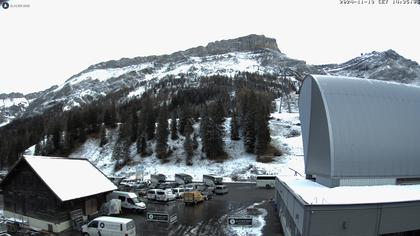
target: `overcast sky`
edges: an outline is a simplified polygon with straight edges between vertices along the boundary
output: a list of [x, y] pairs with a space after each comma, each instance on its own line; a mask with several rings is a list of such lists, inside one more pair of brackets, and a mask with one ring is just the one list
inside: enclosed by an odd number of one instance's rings
[[[420, 36], [418, 23], [420, 19], [420, 5], [393, 5], [392, 0], [386, 5], [379, 5], [377, 0], [374, 5], [342, 5], [339, 0], [181, 0], [126, 0], [76, 0], [68, 1], [46, 0], [8, 0], [12, 6], [8, 10], [0, 9], [0, 92], [22, 92], [26, 93], [45, 89], [55, 84], [60, 84], [73, 75], [93, 64], [103, 61], [129, 57], [165, 54], [205, 44], [212, 41], [233, 38], [250, 34], [261, 34], [275, 38], [280, 49], [290, 57], [305, 60], [311, 64], [319, 64], [343, 62], [365, 52], [386, 50], [392, 48], [405, 57], [420, 62]], [[14, 4], [30, 4], [24, 8], [13, 7]]]

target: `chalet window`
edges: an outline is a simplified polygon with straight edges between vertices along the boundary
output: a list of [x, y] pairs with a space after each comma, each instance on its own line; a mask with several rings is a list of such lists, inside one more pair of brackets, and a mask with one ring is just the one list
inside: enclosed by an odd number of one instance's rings
[[98, 221], [93, 221], [87, 226], [90, 228], [98, 228]]

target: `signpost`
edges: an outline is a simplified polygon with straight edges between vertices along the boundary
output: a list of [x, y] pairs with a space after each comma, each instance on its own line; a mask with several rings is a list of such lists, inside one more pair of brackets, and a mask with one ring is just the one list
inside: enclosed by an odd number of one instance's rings
[[158, 222], [163, 222], [172, 224], [173, 223], [177, 222], [177, 215], [175, 214], [171, 215], [170, 216], [168, 212], [147, 212], [147, 221]]
[[229, 217], [228, 218], [228, 225], [235, 226], [251, 226], [253, 225], [253, 221], [252, 217], [246, 216], [231, 216]]

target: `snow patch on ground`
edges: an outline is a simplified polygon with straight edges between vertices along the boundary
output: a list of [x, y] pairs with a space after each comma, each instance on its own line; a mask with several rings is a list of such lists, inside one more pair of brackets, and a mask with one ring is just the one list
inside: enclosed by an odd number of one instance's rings
[[265, 202], [261, 202], [259, 203], [255, 203], [252, 205], [235, 213], [236, 215], [240, 216], [244, 216], [248, 215], [247, 213], [247, 209], [249, 208], [253, 208], [258, 210], [259, 211], [258, 215], [252, 217], [253, 222], [252, 226], [230, 226], [226, 229], [226, 233], [227, 235], [238, 236], [259, 236], [263, 235], [262, 230], [266, 224], [265, 219], [268, 213], [266, 209], [257, 207], [264, 203]]
[[114, 166], [116, 161], [112, 159], [112, 155], [115, 144], [118, 137], [118, 133], [116, 129], [111, 129], [113, 130], [108, 130], [106, 135], [108, 139], [108, 143], [101, 147], [100, 146], [100, 140], [93, 138], [89, 138], [85, 143], [69, 156], [71, 158], [87, 158], [91, 162], [105, 174], [108, 175], [113, 175], [114, 170]]
[[[222, 162], [217, 162], [202, 158], [201, 149], [201, 141], [198, 136], [199, 147], [194, 151], [194, 155], [192, 159], [194, 164], [191, 167], [186, 164], [183, 146], [184, 137], [182, 136], [177, 140], [172, 140], [168, 137], [168, 144], [173, 152], [168, 162], [163, 164], [154, 154], [148, 157], [140, 157], [135, 151], [135, 144], [131, 145], [132, 160], [132, 164], [126, 166], [114, 173], [114, 166], [116, 161], [112, 159], [112, 153], [118, 134], [117, 130], [108, 130], [107, 136], [110, 141], [103, 147], [99, 147], [99, 139], [90, 138], [78, 149], [69, 157], [82, 157], [87, 158], [107, 175], [114, 175], [132, 178], [140, 173], [145, 179], [149, 179], [151, 174], [161, 173], [166, 175], [168, 180], [174, 180], [175, 173], [185, 173], [191, 175], [195, 181], [202, 181], [202, 174], [212, 174], [224, 177], [224, 181], [228, 182], [233, 181], [249, 181], [259, 174], [267, 174], [285, 176], [293, 176], [296, 172], [304, 174], [303, 152], [298, 113], [273, 113], [272, 118], [269, 122], [272, 140], [271, 144], [277, 148], [283, 150], [284, 155], [274, 158], [273, 162], [269, 163], [256, 162], [256, 156], [245, 152], [242, 140], [236, 141], [230, 141], [230, 118], [226, 119], [225, 124], [225, 150], [230, 158]], [[289, 136], [293, 129], [299, 131], [299, 135], [290, 138]], [[194, 132], [198, 134], [199, 125], [197, 122], [194, 126]], [[143, 166], [142, 173], [136, 172], [139, 166]], [[150, 148], [154, 149], [154, 145], [152, 142]]]

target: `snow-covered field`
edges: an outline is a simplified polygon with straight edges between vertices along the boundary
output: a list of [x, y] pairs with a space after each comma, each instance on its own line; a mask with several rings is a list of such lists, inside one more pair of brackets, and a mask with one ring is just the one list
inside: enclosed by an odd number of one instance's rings
[[[201, 158], [200, 146], [196, 149], [193, 159], [193, 166], [186, 165], [183, 144], [183, 137], [174, 141], [169, 138], [168, 142], [173, 151], [168, 163], [162, 164], [158, 158], [154, 155], [147, 157], [141, 157], [135, 153], [136, 149], [134, 143], [131, 147], [131, 152], [133, 163], [122, 168], [122, 169], [114, 173], [114, 166], [116, 161], [112, 159], [112, 152], [117, 136], [117, 130], [108, 130], [107, 134], [109, 141], [104, 147], [99, 147], [99, 140], [91, 138], [86, 141], [80, 148], [70, 155], [70, 157], [82, 157], [87, 158], [107, 175], [112, 175], [130, 177], [135, 178], [139, 173], [146, 179], [150, 178], [150, 174], [154, 174], [161, 173], [166, 175], [168, 179], [174, 179], [175, 173], [186, 173], [192, 176], [195, 181], [202, 181], [202, 174], [212, 174], [224, 177], [225, 181], [239, 180], [240, 181], [251, 181], [256, 174], [269, 174], [289, 176], [295, 175], [295, 171], [303, 174], [304, 170], [303, 163], [303, 156], [302, 139], [300, 133], [300, 123], [298, 113], [273, 113], [270, 121], [271, 143], [273, 146], [283, 151], [283, 156], [275, 157], [272, 163], [265, 163], [257, 162], [255, 155], [246, 153], [242, 141], [231, 141], [229, 130], [230, 118], [226, 119], [225, 126], [226, 133], [225, 140], [225, 149], [230, 158], [221, 163]], [[193, 126], [198, 134], [198, 123]]]

